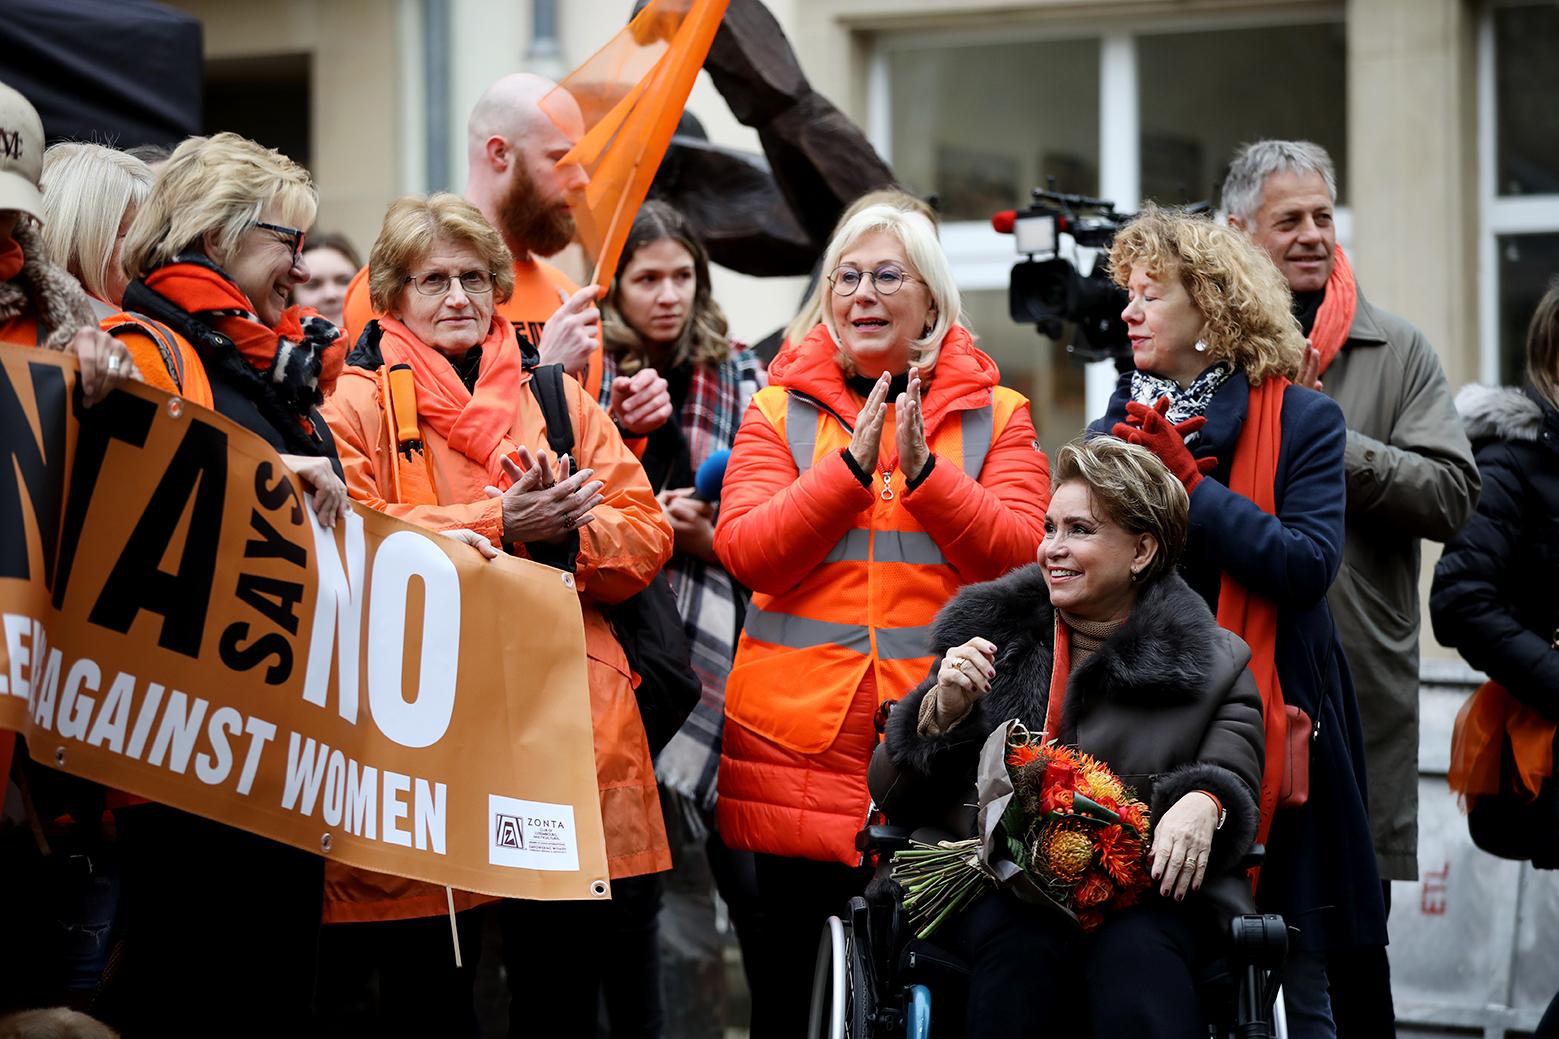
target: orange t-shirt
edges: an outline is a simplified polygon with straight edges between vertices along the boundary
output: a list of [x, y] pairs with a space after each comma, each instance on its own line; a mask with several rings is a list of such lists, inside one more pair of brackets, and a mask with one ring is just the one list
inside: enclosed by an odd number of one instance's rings
[[[513, 322], [517, 332], [535, 344], [539, 344], [545, 324], [566, 298], [580, 289], [563, 272], [550, 264], [532, 259], [514, 262], [515, 288], [510, 300], [496, 307], [498, 314]], [[368, 268], [364, 267], [355, 276], [347, 289], [343, 309], [347, 347], [350, 352], [368, 322], [376, 316], [369, 299]], [[603, 371], [602, 350], [599, 343], [589, 360], [581, 381], [592, 399], [599, 399]]]

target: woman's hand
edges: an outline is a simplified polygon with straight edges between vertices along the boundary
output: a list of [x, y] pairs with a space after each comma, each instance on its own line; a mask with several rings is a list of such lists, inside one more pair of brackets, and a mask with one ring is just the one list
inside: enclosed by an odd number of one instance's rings
[[667, 381], [654, 368], [644, 368], [632, 376], [615, 378], [610, 387], [609, 412], [620, 428], [631, 435], [642, 436], [660, 427], [673, 414]]
[[117, 339], [94, 327], [84, 326], [76, 331], [65, 347], [65, 352], [74, 355], [78, 361], [85, 406], [90, 407], [101, 401], [108, 393], [127, 380], [144, 381], [127, 348]]
[[500, 464], [513, 483], [505, 491], [489, 484], [485, 489], [488, 496], [502, 499], [503, 535], [506, 543], [558, 542], [567, 534], [593, 521], [592, 509], [603, 502], [603, 481], [591, 480], [593, 469], [585, 468], [569, 476], [567, 456], [558, 460], [558, 471], [555, 477], [545, 451], [534, 458], [525, 446], [518, 447], [519, 465], [506, 456]]
[[1199, 890], [1205, 877], [1208, 856], [1218, 819], [1218, 809], [1212, 798], [1198, 791], [1191, 791], [1180, 798], [1163, 815], [1155, 827], [1151, 855], [1151, 877], [1160, 882], [1160, 894], [1181, 901], [1189, 891]]
[[908, 383], [905, 391], [899, 395], [896, 401], [896, 439], [898, 451], [899, 467], [907, 482], [917, 479], [929, 462], [930, 452], [926, 439], [921, 403], [922, 386], [917, 367], [910, 367], [908, 375]]
[[490, 540], [474, 531], [466, 528], [455, 528], [438, 532], [445, 536], [468, 545], [478, 550], [486, 560], [494, 560], [500, 553]]
[[937, 675], [937, 683], [930, 694], [936, 698], [936, 718], [939, 728], [944, 731], [967, 715], [979, 699], [988, 693], [996, 673], [994, 662], [997, 646], [985, 639], [975, 636], [963, 644], [950, 649], [944, 657]]
[[657, 497], [674, 532], [674, 547], [676, 552], [718, 565], [718, 559], [714, 552], [714, 505], [694, 497], [694, 488], [679, 488], [662, 491]]
[[1147, 448], [1157, 455], [1190, 493], [1205, 475], [1215, 469], [1218, 463], [1215, 457], [1196, 459], [1184, 442], [1186, 437], [1206, 425], [1206, 417], [1196, 416], [1173, 425], [1166, 417], [1169, 406], [1168, 397], [1161, 397], [1155, 406], [1151, 408], [1134, 401], [1126, 404], [1127, 420], [1114, 426], [1111, 433], [1118, 438]]
[[886, 400], [891, 379], [890, 373], [884, 372], [877, 381], [858, 414], [849, 450], [860, 469], [869, 475], [876, 471], [879, 456], [881, 435], [886, 413]]
[[350, 498], [345, 484], [337, 475], [327, 459], [321, 457], [285, 454], [280, 456], [283, 463], [301, 479], [311, 494], [315, 513], [322, 527], [329, 530], [340, 520], [344, 520], [349, 511]]

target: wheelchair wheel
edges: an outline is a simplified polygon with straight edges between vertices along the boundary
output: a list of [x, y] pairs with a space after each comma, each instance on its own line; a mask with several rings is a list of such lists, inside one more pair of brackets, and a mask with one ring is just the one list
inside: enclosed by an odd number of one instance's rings
[[808, 1035], [809, 1039], [870, 1039], [869, 1024], [874, 1008], [874, 1001], [862, 947], [856, 940], [851, 925], [832, 915], [826, 923], [821, 937], [815, 970]]

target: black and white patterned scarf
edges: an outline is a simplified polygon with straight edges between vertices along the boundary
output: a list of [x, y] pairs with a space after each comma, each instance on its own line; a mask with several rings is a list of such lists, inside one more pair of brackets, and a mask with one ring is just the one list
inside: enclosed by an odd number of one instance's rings
[[[1152, 408], [1163, 397], [1169, 397], [1170, 406], [1166, 417], [1171, 424], [1177, 424], [1193, 417], [1204, 415], [1212, 399], [1222, 385], [1233, 372], [1233, 367], [1226, 362], [1219, 362], [1200, 374], [1186, 387], [1182, 388], [1176, 381], [1138, 370], [1133, 372], [1131, 383], [1131, 400]], [[1200, 436], [1199, 432], [1193, 432], [1185, 438], [1187, 445], [1195, 442]]]

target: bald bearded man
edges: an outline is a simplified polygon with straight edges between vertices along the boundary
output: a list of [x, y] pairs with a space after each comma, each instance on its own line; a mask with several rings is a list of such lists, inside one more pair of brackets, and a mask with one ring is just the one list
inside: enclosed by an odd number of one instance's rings
[[[602, 375], [600, 317], [594, 302], [600, 291], [594, 284], [580, 289], [560, 270], [536, 257], [554, 256], [573, 240], [575, 229], [568, 198], [589, 183], [583, 167], [563, 160], [585, 128], [576, 106], [572, 106], [563, 130], [539, 107], [542, 99], [557, 86], [549, 79], [524, 72], [501, 77], [485, 91], [470, 113], [467, 130], [468, 180], [464, 195], [500, 233], [514, 257], [515, 289], [510, 301], [495, 308], [499, 314], [513, 322], [518, 333], [537, 347], [542, 364], [558, 364], [582, 381], [587, 392], [599, 400]], [[665, 380], [648, 368], [614, 386], [611, 414], [626, 438], [639, 438], [659, 427], [672, 412]], [[348, 342], [354, 344], [373, 315], [364, 267], [349, 286], [343, 308]]]

